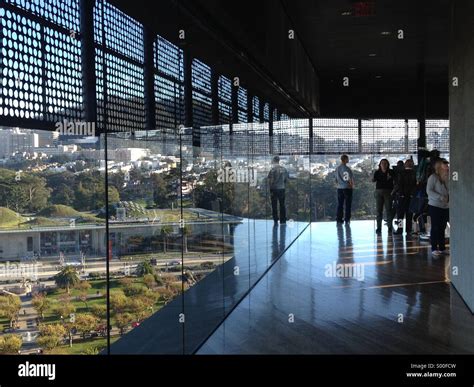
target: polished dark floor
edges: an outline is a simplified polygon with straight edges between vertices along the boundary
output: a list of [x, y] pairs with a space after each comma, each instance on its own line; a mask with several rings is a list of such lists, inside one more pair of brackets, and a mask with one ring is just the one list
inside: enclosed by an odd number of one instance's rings
[[[308, 227], [226, 319], [200, 349], [198, 354], [421, 354], [474, 353], [474, 317], [449, 281], [450, 257], [434, 259], [429, 254], [429, 245], [410, 238], [385, 234], [380, 237], [374, 236], [374, 221], [353, 221], [351, 226], [337, 226], [333, 223], [314, 223]], [[359, 271], [347, 272], [344, 278], [330, 271], [326, 265], [337, 268], [336, 264], [355, 264]]]

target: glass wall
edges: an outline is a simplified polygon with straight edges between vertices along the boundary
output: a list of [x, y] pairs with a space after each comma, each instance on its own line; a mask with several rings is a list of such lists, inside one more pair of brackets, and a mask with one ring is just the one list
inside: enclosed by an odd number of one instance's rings
[[[415, 154], [419, 128], [416, 120], [292, 119], [241, 79], [234, 85], [235, 74], [222, 74], [199, 58], [190, 58], [185, 44], [180, 47], [156, 34], [145, 44], [146, 31], [143, 25], [104, 0], [96, 0], [88, 10], [81, 8], [78, 0], [58, 1], [5, 0], [0, 6], [0, 71], [2, 75], [0, 101], [0, 353], [45, 353], [86, 354], [157, 353], [176, 354], [193, 353], [312, 221], [335, 221], [336, 199], [334, 172], [342, 153], [348, 153], [356, 182], [353, 206], [354, 219], [374, 219], [373, 183], [369, 181], [380, 158], [387, 157], [392, 163]], [[426, 122], [428, 147], [447, 151], [448, 122], [431, 120]], [[284, 193], [271, 189], [278, 163], [287, 173]], [[274, 219], [272, 204], [276, 210], [284, 199], [286, 216]], [[89, 27], [93, 43], [81, 39], [80, 27]], [[95, 82], [91, 82], [84, 65], [93, 73]], [[91, 25], [80, 24], [83, 16]]]

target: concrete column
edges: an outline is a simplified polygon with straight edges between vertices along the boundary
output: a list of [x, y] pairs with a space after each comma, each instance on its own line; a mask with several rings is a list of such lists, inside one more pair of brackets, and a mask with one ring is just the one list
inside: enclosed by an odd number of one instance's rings
[[[474, 204], [474, 179], [472, 173], [472, 167], [474, 163], [474, 139], [472, 132], [474, 125], [474, 14], [474, 2], [470, 0], [457, 0], [452, 2], [450, 49], [449, 88], [450, 142], [451, 179], [450, 183], [451, 267], [451, 282], [474, 314], [474, 261], [473, 257], [474, 245]], [[452, 177], [455, 171], [458, 175], [457, 181]]]

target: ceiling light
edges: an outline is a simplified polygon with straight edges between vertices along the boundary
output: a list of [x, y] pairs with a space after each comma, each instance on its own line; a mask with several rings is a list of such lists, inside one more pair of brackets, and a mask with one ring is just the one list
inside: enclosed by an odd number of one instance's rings
[[389, 31], [382, 31], [381, 34], [382, 35], [386, 36], [391, 34], [391, 32]]
[[343, 16], [348, 16], [352, 15], [352, 12], [350, 11], [344, 11], [340, 14]]
[[356, 67], [350, 67], [349, 70], [352, 70], [350, 71], [356, 70]]
[[369, 57], [374, 57], [378, 54], [374, 53], [371, 53], [370, 52]]
[[380, 79], [383, 77], [380, 75], [376, 75], [375, 77], [376, 79]]

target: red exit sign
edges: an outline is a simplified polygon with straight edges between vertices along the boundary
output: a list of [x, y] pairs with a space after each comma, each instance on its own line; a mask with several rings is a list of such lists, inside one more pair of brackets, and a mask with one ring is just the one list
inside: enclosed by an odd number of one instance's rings
[[353, 15], [357, 17], [360, 17], [375, 16], [375, 1], [359, 1], [354, 3], [353, 8]]

